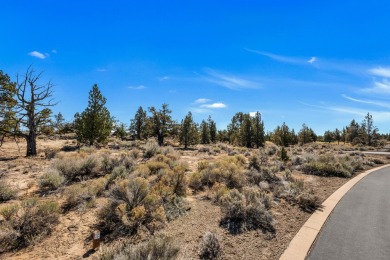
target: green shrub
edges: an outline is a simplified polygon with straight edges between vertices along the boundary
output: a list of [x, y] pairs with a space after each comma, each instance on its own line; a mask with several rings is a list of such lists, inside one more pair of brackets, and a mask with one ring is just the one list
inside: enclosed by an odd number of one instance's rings
[[49, 169], [46, 173], [41, 176], [39, 180], [39, 186], [41, 191], [44, 192], [52, 191], [56, 190], [64, 183], [65, 179], [62, 175], [60, 175], [58, 171], [53, 169]]
[[148, 181], [143, 178], [138, 177], [130, 180], [126, 179], [113, 186], [110, 192], [110, 201], [99, 213], [99, 217], [101, 220], [100, 226], [102, 230], [114, 236], [121, 235], [135, 234], [141, 225], [146, 226], [149, 231], [152, 232], [159, 227], [159, 224], [165, 223], [165, 214], [161, 198], [156, 194], [151, 193]]
[[273, 219], [272, 215], [268, 212], [263, 203], [259, 200], [252, 200], [251, 198], [247, 198], [237, 190], [233, 188], [229, 193], [224, 199], [222, 203], [222, 211], [224, 214], [224, 216], [220, 222], [221, 226], [227, 229], [234, 234], [241, 233], [245, 231], [252, 230], [260, 229], [266, 232], [275, 232], [273, 225]]
[[47, 201], [39, 201], [35, 199], [30, 199], [21, 203], [19, 210], [13, 212], [14, 216], [8, 216], [9, 220], [5, 221], [0, 224], [0, 253], [15, 249], [18, 249], [29, 245], [40, 240], [44, 237], [51, 233], [53, 225], [58, 222], [59, 208], [57, 202]]
[[0, 202], [4, 202], [13, 199], [17, 198], [16, 197], [17, 192], [12, 187], [11, 188], [9, 184], [4, 181], [0, 180]]
[[218, 235], [215, 233], [207, 232], [203, 235], [199, 250], [199, 255], [200, 259], [211, 260], [216, 260], [221, 258], [222, 254], [222, 249], [220, 244]]
[[150, 158], [159, 153], [160, 153], [160, 148], [157, 142], [153, 139], [149, 139], [146, 144], [144, 148], [145, 148], [144, 154], [144, 158]]
[[76, 182], [85, 180], [93, 178], [101, 175], [100, 167], [98, 158], [94, 155], [88, 155], [90, 156], [77, 158], [67, 157], [60, 159], [56, 160], [54, 164], [54, 168], [57, 169], [60, 174], [63, 175], [68, 183]]
[[363, 169], [362, 165], [363, 165], [361, 160], [348, 156], [349, 155], [344, 156], [324, 155], [318, 158], [303, 164], [301, 169], [304, 173], [322, 176], [331, 176], [348, 178], [354, 175], [357, 170]]
[[65, 201], [62, 207], [64, 211], [75, 210], [81, 211], [85, 210], [85, 208], [94, 206], [95, 199], [95, 195], [93, 191], [84, 185], [78, 184], [76, 184], [69, 187], [65, 190]]
[[313, 212], [317, 209], [321, 207], [321, 203], [319, 198], [311, 192], [304, 192], [297, 197], [297, 202], [301, 209], [304, 211], [311, 213]]
[[133, 245], [129, 242], [123, 242], [116, 246], [108, 248], [103, 249], [99, 256], [94, 257], [95, 260], [118, 260], [122, 259], [135, 260], [147, 260], [151, 259], [166, 260], [173, 260], [177, 259], [180, 249], [174, 244], [172, 239], [161, 235], [153, 238], [147, 242], [141, 243], [137, 245]]

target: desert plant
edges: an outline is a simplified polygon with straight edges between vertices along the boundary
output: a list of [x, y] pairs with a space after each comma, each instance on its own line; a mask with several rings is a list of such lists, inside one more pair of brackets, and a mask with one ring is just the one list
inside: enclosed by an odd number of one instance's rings
[[64, 183], [65, 179], [62, 175], [60, 175], [58, 171], [53, 169], [49, 169], [46, 173], [41, 176], [39, 180], [39, 186], [41, 191], [44, 192], [52, 191], [57, 189]]
[[180, 249], [174, 244], [172, 239], [166, 236], [160, 235], [161, 236], [156, 236], [146, 242], [135, 245], [133, 245], [129, 242], [123, 242], [116, 246], [103, 249], [99, 256], [94, 257], [95, 260], [119, 260], [123, 259], [136, 260], [147, 260], [151, 259], [166, 260], [172, 260], [177, 259]]
[[272, 215], [268, 212], [263, 203], [259, 200], [252, 200], [249, 198], [247, 198], [237, 190], [233, 188], [229, 193], [224, 199], [222, 203], [222, 209], [224, 216], [220, 222], [220, 226], [224, 227], [234, 234], [241, 233], [248, 230], [253, 230], [260, 229], [266, 232], [275, 232], [273, 225], [273, 219]]
[[95, 196], [92, 191], [87, 188], [89, 187], [86, 187], [80, 184], [76, 184], [69, 187], [65, 190], [65, 201], [62, 207], [64, 211], [74, 210], [83, 211], [86, 207], [90, 207], [94, 205]]
[[99, 218], [102, 220], [100, 224], [101, 228], [107, 232], [111, 233], [115, 236], [120, 235], [132, 234], [136, 233], [141, 225], [147, 226], [151, 232], [158, 227], [159, 223], [165, 223], [165, 214], [161, 199], [158, 195], [151, 193], [148, 181], [143, 178], [138, 177], [130, 180], [126, 179], [119, 182], [113, 186], [110, 192], [110, 201], [99, 213]]
[[50, 148], [45, 148], [47, 149], [44, 149], [45, 158], [50, 160], [51, 159], [55, 158], [56, 154], [57, 154], [58, 150]]
[[206, 232], [203, 236], [200, 244], [199, 255], [200, 259], [211, 260], [216, 260], [221, 258], [222, 253], [222, 249], [220, 244], [218, 235], [215, 233], [210, 232]]
[[144, 154], [144, 158], [150, 158], [159, 153], [160, 153], [160, 148], [157, 142], [153, 139], [149, 139], [145, 145], [144, 150], [145, 148]]
[[99, 163], [98, 157], [94, 155], [90, 155], [86, 157], [77, 158], [67, 157], [60, 159], [56, 160], [53, 164], [53, 168], [55, 168], [61, 175], [65, 177], [67, 183], [70, 183], [85, 180], [99, 176], [101, 173], [99, 169], [100, 168]]
[[4, 181], [0, 180], [0, 202], [3, 202], [16, 198], [17, 193], [9, 184]]
[[314, 212], [315, 210], [321, 207], [321, 203], [319, 197], [318, 197], [312, 192], [304, 192], [297, 197], [297, 202], [298, 204], [301, 208], [303, 210], [310, 213]]
[[3, 252], [24, 247], [30, 244], [40, 240], [51, 232], [53, 225], [58, 222], [58, 216], [59, 208], [57, 202], [47, 201], [39, 201], [36, 199], [30, 199], [21, 203], [20, 208], [17, 212], [13, 212], [14, 216], [9, 218], [9, 220], [0, 224], [0, 231], [0, 252]]

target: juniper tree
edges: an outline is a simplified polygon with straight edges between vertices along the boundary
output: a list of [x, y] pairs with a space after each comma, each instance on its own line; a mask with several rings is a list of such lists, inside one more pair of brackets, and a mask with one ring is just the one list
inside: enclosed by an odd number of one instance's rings
[[76, 137], [79, 142], [89, 145], [93, 145], [97, 143], [105, 143], [109, 136], [113, 127], [113, 121], [108, 110], [105, 106], [106, 102], [106, 98], [102, 96], [102, 95], [96, 83], [92, 88], [92, 89], [89, 93], [88, 107], [80, 114], [76, 112], [74, 121]]
[[146, 111], [143, 110], [142, 106], [140, 106], [137, 111], [134, 117], [135, 118], [131, 120], [130, 130], [135, 134], [136, 139], [140, 140], [146, 137], [146, 130], [147, 116]]
[[373, 116], [369, 113], [368, 112], [361, 124], [362, 131], [363, 133], [363, 137], [365, 141], [366, 144], [370, 146], [373, 144], [372, 140], [376, 137], [378, 130], [375, 126], [374, 126], [372, 117]]
[[180, 143], [185, 146], [183, 148], [187, 149], [189, 145], [197, 144], [198, 142], [198, 132], [197, 127], [194, 121], [193, 120], [191, 112], [190, 111], [182, 121], [180, 131]]
[[261, 114], [258, 112], [256, 112], [252, 119], [253, 137], [254, 140], [253, 140], [256, 147], [257, 148], [264, 146], [265, 139], [264, 132], [264, 123], [261, 119]]
[[215, 143], [217, 139], [217, 129], [215, 121], [211, 119], [211, 116], [209, 116], [208, 121], [209, 130], [210, 134], [210, 139], [211, 143]]
[[164, 143], [164, 138], [167, 137], [172, 128], [173, 124], [173, 121], [171, 117], [171, 110], [169, 110], [168, 106], [169, 105], [164, 103], [159, 111], [154, 107], [149, 107], [149, 112], [152, 114], [150, 120], [150, 125], [149, 125], [151, 132], [153, 136], [157, 137], [158, 143], [161, 147]]
[[209, 144], [210, 142], [210, 131], [209, 124], [204, 120], [203, 119], [200, 125], [200, 143], [203, 144]]
[[2, 136], [11, 136], [17, 138], [25, 138], [27, 145], [26, 152], [26, 156], [37, 156], [36, 139], [40, 129], [41, 129], [50, 122], [50, 116], [52, 112], [49, 108], [55, 105], [52, 100], [53, 86], [51, 82], [40, 84], [41, 73], [37, 74], [30, 66], [24, 75], [17, 75], [16, 79], [16, 83], [11, 82], [9, 76], [0, 71], [0, 119], [1, 121], [0, 132]]

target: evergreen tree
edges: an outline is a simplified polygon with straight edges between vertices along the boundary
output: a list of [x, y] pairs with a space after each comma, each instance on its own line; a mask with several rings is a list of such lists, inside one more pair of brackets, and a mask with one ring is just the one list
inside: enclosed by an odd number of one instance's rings
[[209, 116], [208, 121], [209, 130], [210, 134], [210, 139], [211, 143], [215, 143], [217, 139], [217, 129], [215, 121], [211, 119], [211, 116]]
[[261, 119], [261, 114], [258, 112], [257, 111], [252, 119], [253, 136], [254, 140], [253, 140], [256, 147], [257, 148], [264, 146], [265, 139], [264, 132], [264, 124], [262, 120]]
[[368, 112], [361, 125], [361, 126], [363, 133], [363, 137], [365, 141], [365, 144], [370, 146], [373, 144], [373, 140], [376, 136], [376, 134], [378, 130], [373, 124], [372, 114], [371, 116]]
[[349, 126], [346, 127], [346, 141], [350, 143], [359, 142], [359, 131], [360, 127], [358, 123], [353, 119], [350, 123]]
[[187, 149], [189, 145], [193, 145], [198, 143], [198, 132], [197, 127], [193, 120], [191, 112], [189, 112], [185, 118], [186, 119], [182, 120], [180, 131], [180, 143], [185, 146], [183, 148]]
[[135, 118], [131, 120], [130, 129], [131, 132], [135, 133], [135, 135], [136, 139], [140, 140], [146, 137], [147, 135], [146, 131], [147, 121], [147, 116], [146, 111], [143, 110], [142, 106], [140, 106], [137, 111], [134, 117]]
[[333, 133], [334, 138], [338, 143], [339, 145], [339, 143], [342, 138], [342, 134], [340, 130], [336, 128], [334, 132]]
[[324, 142], [328, 142], [329, 143], [333, 141], [333, 133], [331, 131], [327, 130], [328, 131], [325, 131], [324, 135], [323, 139], [324, 137]]
[[65, 120], [62, 114], [61, 113], [60, 111], [57, 115], [54, 115], [54, 128], [55, 128], [57, 132], [61, 132], [63, 128]]
[[277, 126], [273, 133], [271, 135], [271, 139], [275, 144], [286, 147], [297, 143], [297, 138], [295, 134], [294, 130], [292, 130], [290, 131], [288, 126], [284, 123], [283, 122], [282, 126]]
[[304, 124], [303, 124], [301, 129], [298, 134], [298, 140], [301, 144], [302, 145], [307, 143], [314, 142], [316, 141], [317, 137], [313, 130]]
[[173, 126], [173, 121], [171, 117], [171, 110], [169, 110], [168, 106], [169, 105], [164, 103], [162, 106], [161, 110], [156, 110], [156, 108], [152, 107], [149, 108], [149, 112], [152, 114], [149, 122], [150, 122], [149, 126], [151, 129], [152, 135], [156, 137], [160, 146], [164, 145], [164, 138], [167, 137]]
[[93, 145], [97, 143], [105, 143], [109, 136], [113, 127], [113, 121], [108, 110], [105, 106], [106, 102], [106, 98], [102, 96], [102, 95], [96, 83], [92, 88], [92, 89], [89, 93], [88, 107], [81, 114], [77, 113], [75, 115], [75, 121], [74, 121], [77, 140], [81, 143], [89, 145]]
[[203, 119], [200, 125], [200, 137], [201, 135], [200, 142], [202, 144], [209, 144], [210, 142], [210, 133], [209, 124], [204, 120]]
[[252, 146], [253, 132], [252, 128], [252, 124], [251, 119], [249, 114], [243, 114], [243, 118], [240, 129], [240, 135], [241, 145], [247, 147], [247, 148], [251, 148]]

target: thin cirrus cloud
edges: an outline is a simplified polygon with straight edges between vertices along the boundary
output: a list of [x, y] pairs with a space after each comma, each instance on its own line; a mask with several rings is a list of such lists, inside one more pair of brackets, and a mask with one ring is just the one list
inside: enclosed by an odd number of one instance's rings
[[[364, 109], [352, 107], [338, 106], [322, 106], [314, 105], [302, 102], [299, 102], [300, 104], [314, 108], [325, 110], [332, 111], [341, 115], [349, 114], [352, 115], [360, 117], [358, 118], [364, 118], [362, 117], [366, 116], [368, 111]], [[369, 112], [375, 119], [375, 121], [380, 122], [390, 122], [390, 112], [386, 111], [370, 110]]]
[[204, 98], [200, 98], [196, 100], [193, 102], [196, 104], [202, 104], [212, 101], [210, 99]]
[[49, 57], [50, 55], [46, 53], [42, 53], [37, 51], [33, 51], [27, 54], [30, 56], [35, 57], [41, 59], [45, 59]]
[[252, 89], [260, 88], [261, 84], [253, 80], [248, 79], [234, 75], [231, 74], [221, 73], [211, 69], [205, 69], [207, 76], [203, 77], [203, 79], [214, 84], [233, 90]]
[[369, 73], [373, 75], [378, 76], [389, 78], [390, 78], [390, 67], [379, 67], [375, 68], [369, 69]]
[[308, 63], [312, 64], [317, 61], [317, 58], [316, 57], [312, 57], [308, 60], [303, 58], [294, 57], [284, 56], [268, 52], [261, 51], [247, 48], [244, 48], [244, 50], [264, 56], [269, 58], [273, 60], [285, 63], [297, 64], [304, 65]]
[[382, 82], [376, 81], [374, 83], [372, 87], [366, 88], [361, 89], [361, 92], [365, 93], [378, 94], [382, 94], [389, 95], [390, 93], [390, 84], [385, 78]]
[[353, 98], [344, 94], [343, 93], [342, 97], [351, 101], [364, 104], [372, 105], [382, 107], [390, 108], [390, 103], [383, 102], [370, 100], [365, 100]]
[[137, 90], [143, 90], [147, 88], [143, 85], [138, 85], [140, 86], [129, 86], [128, 89]]
[[207, 104], [203, 104], [199, 107], [203, 108], [216, 109], [225, 108], [227, 107], [224, 103], [220, 102], [216, 102], [218, 103]]

